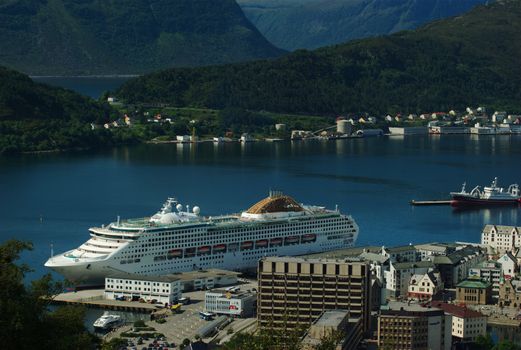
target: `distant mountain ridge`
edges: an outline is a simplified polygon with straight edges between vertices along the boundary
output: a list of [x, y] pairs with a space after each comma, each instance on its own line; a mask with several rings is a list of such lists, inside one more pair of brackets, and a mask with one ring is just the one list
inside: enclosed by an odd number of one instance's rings
[[269, 40], [277, 46], [289, 50], [304, 48], [311, 49], [346, 42], [350, 40], [393, 33], [401, 30], [414, 29], [427, 22], [464, 13], [476, 5], [486, 3], [488, 0], [238, 0], [239, 4], [249, 19], [261, 32]]
[[172, 69], [151, 74], [129, 81], [118, 90], [118, 96], [130, 102], [161, 102], [179, 106], [192, 106], [218, 108], [237, 107], [253, 110], [265, 110], [274, 112], [335, 115], [353, 112], [368, 112], [378, 114], [400, 112], [446, 111], [452, 109], [463, 109], [467, 106], [486, 104], [511, 111], [521, 112], [521, 66], [518, 61], [521, 56], [521, 0], [499, 0], [491, 4], [479, 6], [461, 16], [437, 21], [414, 31], [405, 31], [391, 35], [355, 41], [312, 51], [300, 50], [275, 60], [188, 69]]
[[235, 62], [279, 56], [284, 52], [269, 43], [246, 18], [234, 0], [128, 0], [124, 1], [110, 0], [0, 0], [0, 64], [34, 75], [70, 75], [137, 74], [177, 66], [194, 66]]

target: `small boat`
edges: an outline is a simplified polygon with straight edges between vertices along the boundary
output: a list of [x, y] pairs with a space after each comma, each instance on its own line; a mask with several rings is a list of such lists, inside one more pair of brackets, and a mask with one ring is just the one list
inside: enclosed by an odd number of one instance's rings
[[168, 253], [167, 258], [170, 260], [174, 258], [181, 258], [183, 257], [183, 253], [182, 249], [173, 249], [175, 250], [170, 250]]
[[190, 248], [187, 248], [186, 247], [184, 256], [187, 257], [194, 257], [196, 253], [196, 248], [192, 248], [194, 247]]
[[255, 241], [257, 242], [255, 244], [256, 248], [263, 248], [268, 247], [268, 240], [266, 239], [262, 240]]
[[498, 186], [497, 176], [492, 182], [490, 186], [486, 187], [481, 190], [480, 186], [476, 186], [469, 192], [465, 191], [466, 183], [464, 183], [460, 192], [452, 192], [450, 193], [452, 200], [450, 205], [457, 206], [478, 206], [501, 205], [512, 205], [521, 203], [521, 193], [518, 184], [512, 184], [506, 189]]
[[95, 331], [104, 331], [109, 330], [117, 326], [122, 323], [122, 320], [120, 315], [115, 315], [111, 314], [108, 312], [104, 312], [104, 314], [93, 323], [93, 328], [94, 326]]
[[226, 251], [226, 245], [224, 244], [218, 244], [213, 247], [213, 252], [216, 253], [225, 253]]
[[305, 243], [315, 242], [316, 240], [316, 235], [314, 234], [306, 234], [302, 236], [302, 242]]
[[241, 250], [249, 250], [253, 248], [253, 241], [246, 241], [241, 243]]
[[270, 241], [270, 246], [272, 247], [276, 247], [281, 246], [283, 242], [282, 238], [272, 238]]
[[197, 255], [206, 255], [211, 253], [211, 247], [209, 246], [202, 246], [197, 249]]
[[285, 245], [296, 244], [298, 244], [300, 240], [300, 237], [298, 236], [290, 236], [285, 238]]

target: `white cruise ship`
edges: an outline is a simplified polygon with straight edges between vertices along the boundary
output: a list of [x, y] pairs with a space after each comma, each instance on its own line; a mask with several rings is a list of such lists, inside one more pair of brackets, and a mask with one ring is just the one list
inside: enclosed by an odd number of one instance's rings
[[77, 248], [51, 258], [44, 264], [78, 285], [103, 285], [105, 277], [122, 277], [128, 274], [158, 275], [209, 268], [216, 268], [239, 271], [256, 269], [258, 258], [265, 256], [293, 256], [344, 248], [353, 246], [358, 236], [358, 226], [350, 216], [341, 214], [338, 209], [330, 210], [323, 207], [298, 204], [294, 199], [279, 192], [270, 192], [269, 196], [240, 214], [206, 217], [200, 215], [200, 209], [196, 206], [190, 211], [188, 205], [186, 209], [173, 198], [169, 198], [159, 212], [151, 217], [115, 221], [107, 226], [90, 228], [90, 239]]

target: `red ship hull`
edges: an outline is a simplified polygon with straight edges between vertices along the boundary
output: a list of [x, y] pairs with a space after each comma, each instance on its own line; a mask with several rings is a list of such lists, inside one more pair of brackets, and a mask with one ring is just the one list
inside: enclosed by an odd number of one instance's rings
[[506, 199], [502, 200], [486, 199], [474, 198], [463, 196], [453, 196], [451, 203], [452, 206], [485, 206], [516, 205], [521, 205], [521, 199]]

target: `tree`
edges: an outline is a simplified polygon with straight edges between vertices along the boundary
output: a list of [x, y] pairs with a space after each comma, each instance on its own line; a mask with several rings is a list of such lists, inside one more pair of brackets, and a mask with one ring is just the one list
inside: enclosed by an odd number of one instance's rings
[[3, 349], [35, 348], [50, 349], [91, 349], [99, 343], [98, 339], [86, 331], [83, 323], [85, 310], [80, 307], [61, 307], [52, 312], [47, 309], [53, 296], [63, 289], [63, 284], [52, 280], [50, 273], [32, 282], [29, 287], [24, 284], [25, 274], [31, 270], [26, 264], [16, 265], [22, 251], [32, 249], [32, 243], [15, 240], [9, 240], [0, 245], [0, 343]]

